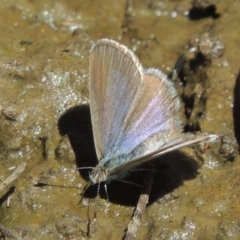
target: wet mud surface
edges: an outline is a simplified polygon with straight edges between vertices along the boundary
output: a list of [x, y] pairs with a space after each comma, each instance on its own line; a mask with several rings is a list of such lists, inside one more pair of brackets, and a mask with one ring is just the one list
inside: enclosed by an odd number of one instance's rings
[[[0, 185], [21, 163], [26, 162], [25, 170], [10, 184], [0, 192], [0, 239], [122, 239], [141, 192], [141, 187], [121, 182], [113, 182], [108, 185], [109, 204], [102, 184], [100, 191], [100, 197], [96, 197], [97, 185], [86, 190], [85, 197], [81, 202], [81, 195], [88, 179], [89, 170], [76, 171], [76, 167], [87, 167], [96, 165], [97, 161], [94, 148], [89, 109], [88, 78], [88, 63], [89, 51], [96, 40], [104, 37], [116, 40], [132, 49], [146, 68], [151, 67], [158, 68], [170, 77], [174, 83], [181, 100], [180, 116], [184, 124], [183, 131], [216, 133], [220, 136], [216, 142], [194, 146], [167, 154], [154, 162], [156, 171], [149, 204], [143, 216], [141, 225], [137, 232], [137, 239], [240, 239], [240, 160], [239, 156], [240, 128], [240, 79], [239, 75], [240, 49], [239, 43], [240, 1], [189, 1], [102, 1], [26, 1], [2, 0], [0, 6]], [[144, 180], [145, 171], [135, 171], [126, 180], [142, 185]]]

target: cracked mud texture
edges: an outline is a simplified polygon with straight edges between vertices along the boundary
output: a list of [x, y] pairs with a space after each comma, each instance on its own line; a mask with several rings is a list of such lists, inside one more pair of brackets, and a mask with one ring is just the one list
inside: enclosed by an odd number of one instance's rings
[[[0, 4], [0, 137], [0, 182], [4, 181], [21, 162], [27, 162], [26, 170], [9, 187], [9, 191], [0, 193], [0, 236], [12, 239], [121, 239], [136, 205], [141, 189], [136, 186], [118, 182], [113, 182], [108, 186], [109, 206], [102, 185], [100, 193], [101, 198], [95, 198], [97, 190], [96, 185], [86, 193], [91, 199], [90, 209], [86, 198], [80, 203], [82, 191], [87, 181], [88, 171], [76, 172], [76, 166], [94, 166], [96, 162], [92, 136], [88, 103], [88, 61], [89, 51], [96, 40], [104, 37], [116, 40], [126, 45], [136, 53], [144, 67], [154, 67], [172, 76], [172, 70], [180, 60], [184, 59], [172, 78], [182, 103], [180, 114], [186, 131], [212, 132], [222, 136], [215, 142], [207, 145], [202, 144], [167, 154], [156, 162], [156, 168], [159, 173], [155, 178], [149, 205], [144, 213], [141, 225], [137, 232], [137, 239], [240, 239], [240, 160], [238, 152], [240, 121], [240, 79], [239, 75], [240, 51], [239, 43], [240, 1], [207, 1], [211, 6], [203, 5], [200, 10], [192, 6], [191, 1], [112, 1], [108, 0], [92, 1], [26, 1], [2, 0]], [[128, 178], [141, 185], [144, 177], [144, 172], [139, 171]], [[7, 197], [11, 195], [9, 208], [7, 204]], [[191, 16], [186, 16], [190, 9]]]

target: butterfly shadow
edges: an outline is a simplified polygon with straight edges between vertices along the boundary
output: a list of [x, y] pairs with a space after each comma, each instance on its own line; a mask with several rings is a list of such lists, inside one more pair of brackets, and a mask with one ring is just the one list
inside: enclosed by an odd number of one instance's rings
[[[184, 181], [195, 178], [198, 173], [199, 164], [196, 161], [177, 150], [166, 154], [148, 163], [131, 170], [129, 175], [121, 181], [111, 181], [107, 186], [108, 197], [110, 202], [127, 206], [135, 206], [139, 198], [147, 171], [155, 171], [152, 188], [149, 200], [149, 204], [151, 204], [158, 199], [171, 192], [178, 187], [183, 184]], [[92, 167], [96, 166], [98, 162], [95, 150], [93, 136], [91, 121], [90, 110], [88, 105], [82, 105], [71, 108], [60, 117], [58, 123], [59, 131], [61, 135], [67, 135], [76, 157], [76, 164], [79, 169], [81, 177], [88, 181], [91, 169], [80, 169], [86, 167]], [[84, 193], [84, 197], [93, 198], [97, 196], [98, 183], [89, 187]], [[108, 199], [104, 188], [105, 183], [101, 183], [99, 195], [103, 198]]]

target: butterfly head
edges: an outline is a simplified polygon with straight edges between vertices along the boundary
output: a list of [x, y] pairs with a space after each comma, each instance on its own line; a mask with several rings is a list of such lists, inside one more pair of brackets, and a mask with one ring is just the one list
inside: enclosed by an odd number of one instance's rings
[[94, 184], [106, 181], [107, 179], [107, 169], [103, 166], [96, 166], [92, 171], [89, 176], [90, 180], [91, 183]]

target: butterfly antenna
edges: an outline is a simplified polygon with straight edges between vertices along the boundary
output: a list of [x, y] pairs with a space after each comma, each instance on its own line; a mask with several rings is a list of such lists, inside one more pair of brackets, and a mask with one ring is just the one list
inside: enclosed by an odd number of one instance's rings
[[88, 169], [94, 169], [94, 167], [77, 167], [77, 170]]

